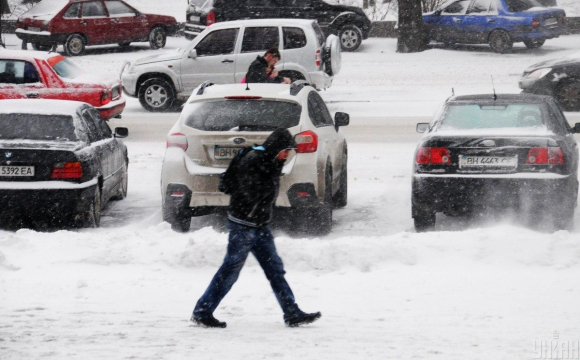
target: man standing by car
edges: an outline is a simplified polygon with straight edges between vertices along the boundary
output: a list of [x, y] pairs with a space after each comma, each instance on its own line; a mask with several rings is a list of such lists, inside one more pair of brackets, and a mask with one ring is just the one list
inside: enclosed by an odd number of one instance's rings
[[291, 83], [291, 79], [287, 77], [280, 77], [278, 70], [274, 68], [276, 64], [281, 58], [281, 54], [277, 48], [271, 48], [265, 53], [263, 57], [259, 56], [252, 63], [249, 68], [245, 78], [245, 83], [284, 83], [289, 84]]
[[[215, 275], [207, 289], [196, 305], [191, 320], [200, 326], [216, 328], [225, 328], [227, 324], [214, 318], [213, 313], [236, 281], [249, 253], [253, 253], [264, 272], [284, 313], [284, 320], [287, 325], [293, 327], [314, 322], [321, 316], [320, 312], [308, 314], [299, 309], [289, 285], [284, 278], [285, 273], [282, 261], [276, 251], [273, 237], [268, 226], [272, 214], [273, 206], [278, 194], [279, 181], [284, 163], [288, 156], [289, 150], [297, 146], [288, 130], [280, 128], [274, 131], [261, 146], [255, 146], [240, 159], [233, 159], [219, 188], [232, 195], [228, 213], [229, 241], [226, 255], [222, 265]], [[224, 186], [223, 182], [231, 175], [235, 176]]]

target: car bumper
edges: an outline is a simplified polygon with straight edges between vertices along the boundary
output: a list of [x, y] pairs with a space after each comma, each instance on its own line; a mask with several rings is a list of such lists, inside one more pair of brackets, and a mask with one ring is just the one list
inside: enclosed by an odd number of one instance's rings
[[53, 34], [49, 32], [45, 31], [39, 32], [34, 32], [22, 29], [16, 29], [15, 33], [18, 38], [29, 43], [33, 43], [43, 45], [49, 45], [60, 44], [64, 43], [66, 39], [66, 35], [62, 34]]
[[133, 74], [123, 73], [122, 76], [123, 93], [127, 95], [132, 97], [136, 97], [136, 89], [137, 81], [138, 77], [137, 74]]
[[321, 70], [309, 73], [311, 84], [315, 86], [317, 90], [321, 90], [326, 89], [330, 87], [333, 81], [334, 76], [330, 76], [325, 72]]
[[103, 118], [107, 120], [112, 118], [121, 114], [125, 108], [126, 104], [126, 100], [123, 98], [113, 101], [106, 105], [96, 108], [99, 112]]
[[535, 40], [550, 39], [558, 37], [567, 34], [568, 30], [566, 26], [556, 26], [558, 27], [546, 28], [534, 31], [516, 31], [511, 33], [512, 37], [515, 42], [519, 42], [527, 40]]
[[498, 207], [507, 207], [518, 206], [527, 199], [546, 198], [557, 202], [575, 200], [578, 188], [578, 182], [576, 178], [570, 175], [564, 175], [549, 173], [522, 173], [520, 174], [493, 174], [471, 175], [449, 175], [417, 174], [413, 175], [412, 192], [412, 200], [414, 208], [429, 211], [444, 211], [451, 207], [458, 205], [488, 205]]
[[186, 23], [185, 26], [184, 32], [185, 36], [189, 37], [190, 38], [194, 38], [206, 29], [207, 27], [202, 25]]

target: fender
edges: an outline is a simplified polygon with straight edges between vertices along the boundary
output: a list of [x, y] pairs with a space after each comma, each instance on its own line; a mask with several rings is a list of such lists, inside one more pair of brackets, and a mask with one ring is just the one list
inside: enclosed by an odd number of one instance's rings
[[341, 26], [347, 23], [353, 24], [359, 26], [363, 33], [363, 37], [367, 37], [370, 28], [360, 16], [354, 12], [350, 11], [347, 11], [340, 14], [335, 18], [328, 25], [329, 29], [332, 29], [332, 33], [337, 33]]
[[[182, 92], [183, 90], [182, 84], [180, 80], [180, 76], [173, 71], [169, 70], [166, 64], [160, 65], [162, 64], [156, 65], [158, 64], [151, 64], [146, 67], [143, 71], [139, 71], [136, 76], [137, 80], [136, 84], [138, 84], [138, 80], [144, 75], [150, 74], [152, 73], [163, 74], [169, 77], [172, 81], [177, 93]], [[136, 89], [139, 87], [137, 85]]]

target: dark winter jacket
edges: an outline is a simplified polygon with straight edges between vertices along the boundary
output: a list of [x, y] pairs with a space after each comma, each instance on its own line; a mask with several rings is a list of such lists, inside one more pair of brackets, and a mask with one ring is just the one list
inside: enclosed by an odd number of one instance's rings
[[272, 78], [270, 76], [266, 71], [268, 64], [266, 60], [262, 57], [258, 56], [251, 64], [246, 75], [245, 80], [246, 83], [283, 83], [283, 78], [279, 76]]
[[232, 193], [227, 217], [232, 221], [246, 226], [259, 227], [266, 225], [271, 219], [274, 204], [278, 194], [280, 178], [284, 162], [275, 159], [279, 152], [285, 149], [294, 148], [295, 144], [292, 135], [285, 129], [276, 129], [261, 146], [256, 146], [241, 159], [237, 169], [237, 187]]

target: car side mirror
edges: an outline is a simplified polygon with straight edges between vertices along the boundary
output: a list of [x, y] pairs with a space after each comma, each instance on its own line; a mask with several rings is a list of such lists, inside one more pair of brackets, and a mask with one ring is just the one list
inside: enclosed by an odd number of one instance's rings
[[335, 126], [337, 131], [339, 127], [349, 125], [350, 119], [349, 121], [350, 118], [348, 113], [341, 112], [337, 112], [335, 115]]
[[577, 134], [580, 134], [580, 123], [576, 123], [573, 128], [573, 132]]
[[117, 138], [125, 138], [129, 135], [129, 131], [128, 128], [122, 127], [116, 127], [114, 136]]
[[440, 16], [442, 14], [443, 10], [441, 9], [437, 10], [433, 13], [433, 14], [437, 16]]
[[429, 123], [418, 123], [416, 127], [416, 131], [419, 133], [424, 133], [428, 131], [429, 129]]
[[198, 56], [197, 53], [196, 49], [191, 49], [189, 52], [188, 57], [192, 59], [194, 59]]

